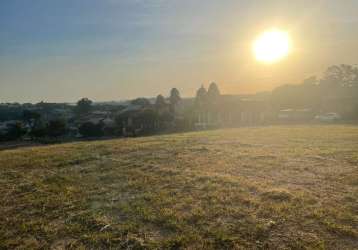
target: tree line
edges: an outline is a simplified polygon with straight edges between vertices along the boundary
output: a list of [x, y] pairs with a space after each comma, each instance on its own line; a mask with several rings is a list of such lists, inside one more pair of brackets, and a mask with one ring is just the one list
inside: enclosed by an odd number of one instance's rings
[[[42, 102], [35, 104], [22, 104], [0, 105], [0, 121], [15, 120], [15, 123], [9, 124], [5, 134], [0, 132], [0, 140], [15, 140], [25, 136], [30, 139], [70, 137], [80, 136], [85, 137], [114, 136], [146, 134], [169, 131], [181, 131], [193, 129], [193, 120], [200, 118], [202, 114], [206, 114], [211, 110], [211, 119], [219, 119], [221, 113], [237, 109], [237, 103], [231, 102], [223, 102], [223, 98], [217, 85], [213, 82], [207, 90], [202, 86], [198, 89], [195, 96], [189, 106], [181, 105], [183, 100], [178, 89], [172, 88], [167, 98], [160, 94], [156, 97], [154, 102], [144, 98], [138, 98], [130, 101], [128, 105], [99, 105], [87, 98], [82, 98], [74, 105]], [[351, 65], [342, 64], [329, 67], [320, 78], [314, 76], [306, 79], [301, 84], [291, 85], [281, 85], [268, 94], [265, 100], [265, 107], [269, 106], [272, 112], [276, 112], [281, 109], [298, 109], [309, 108], [318, 113], [331, 108], [339, 110], [346, 120], [358, 120], [358, 67]], [[64, 113], [69, 116], [60, 117]]]

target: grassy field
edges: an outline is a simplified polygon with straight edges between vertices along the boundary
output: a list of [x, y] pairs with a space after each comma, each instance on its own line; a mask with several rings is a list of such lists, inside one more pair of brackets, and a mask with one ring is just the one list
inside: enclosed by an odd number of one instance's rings
[[144, 248], [183, 249], [358, 249], [358, 126], [282, 126], [230, 129], [128, 139], [74, 143], [0, 151], [0, 249], [30, 249], [34, 248], [53, 249], [140, 249]]

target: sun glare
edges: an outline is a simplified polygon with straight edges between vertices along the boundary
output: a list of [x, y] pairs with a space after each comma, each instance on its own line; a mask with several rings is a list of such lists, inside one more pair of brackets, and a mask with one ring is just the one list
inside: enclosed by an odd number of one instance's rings
[[272, 29], [267, 31], [266, 31], [257, 38], [253, 45], [253, 51], [257, 60], [262, 62], [269, 63], [274, 63], [287, 56], [289, 52], [290, 48], [290, 41], [288, 33], [277, 29]]

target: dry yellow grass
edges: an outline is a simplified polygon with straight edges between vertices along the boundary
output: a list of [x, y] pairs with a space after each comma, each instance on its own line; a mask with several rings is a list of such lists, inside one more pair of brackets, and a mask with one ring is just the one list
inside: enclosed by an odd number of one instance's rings
[[282, 126], [230, 129], [130, 139], [75, 143], [0, 151], [0, 249], [64, 248], [103, 249], [181, 248], [198, 249], [358, 249], [358, 126]]

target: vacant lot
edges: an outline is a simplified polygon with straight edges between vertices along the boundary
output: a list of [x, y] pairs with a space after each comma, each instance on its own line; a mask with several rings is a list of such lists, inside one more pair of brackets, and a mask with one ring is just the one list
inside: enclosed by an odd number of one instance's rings
[[327, 126], [308, 126], [245, 128], [209, 131], [131, 139], [74, 143], [0, 151], [0, 248], [46, 248], [60, 249], [67, 248], [111, 248], [116, 249], [167, 248], [214, 249], [358, 249], [358, 126]]

